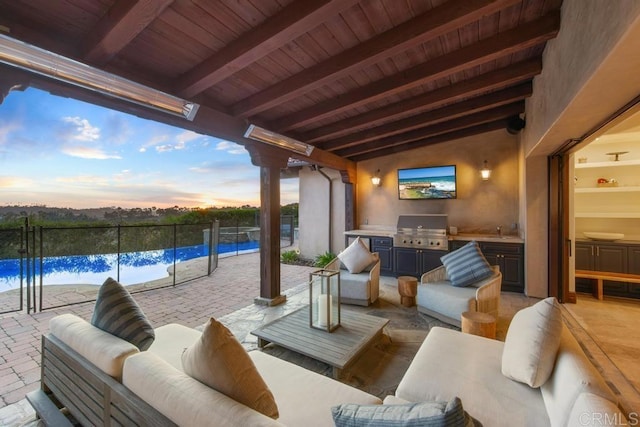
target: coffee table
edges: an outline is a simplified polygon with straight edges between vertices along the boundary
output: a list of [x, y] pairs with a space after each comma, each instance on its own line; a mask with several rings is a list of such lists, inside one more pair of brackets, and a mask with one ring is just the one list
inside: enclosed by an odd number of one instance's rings
[[358, 356], [380, 337], [382, 330], [390, 320], [346, 310], [341, 310], [341, 326], [331, 333], [309, 327], [309, 307], [306, 306], [258, 328], [250, 333], [258, 337], [258, 346], [261, 348], [270, 343], [275, 344], [327, 364], [333, 367], [333, 378], [338, 379], [344, 369], [356, 360]]

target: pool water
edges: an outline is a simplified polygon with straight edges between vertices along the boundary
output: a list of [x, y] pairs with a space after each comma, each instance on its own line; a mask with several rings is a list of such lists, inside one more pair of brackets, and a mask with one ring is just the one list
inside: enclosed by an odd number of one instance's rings
[[[118, 277], [118, 261], [117, 254], [104, 254], [102, 255], [86, 255], [55, 257], [44, 257], [42, 269], [44, 285], [92, 284], [101, 285], [107, 277]], [[120, 254], [120, 282], [128, 284], [141, 283], [152, 280], [168, 277], [167, 268], [173, 265], [174, 249], [170, 249], [125, 253]], [[6, 259], [0, 261], [0, 292], [20, 288], [20, 259]], [[177, 263], [208, 256], [208, 245], [197, 245], [185, 247], [176, 248], [175, 255]], [[218, 243], [218, 255], [239, 252], [252, 252], [259, 248], [259, 241], [249, 241], [238, 243]], [[36, 259], [36, 282], [39, 283], [40, 265], [40, 260]], [[26, 277], [26, 260], [23, 264], [23, 272]]]

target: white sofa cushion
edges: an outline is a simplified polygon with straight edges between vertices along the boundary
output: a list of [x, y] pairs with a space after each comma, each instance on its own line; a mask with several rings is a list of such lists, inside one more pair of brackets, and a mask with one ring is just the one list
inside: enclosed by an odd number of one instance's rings
[[376, 260], [375, 256], [369, 250], [358, 236], [348, 247], [338, 254], [338, 257], [350, 273], [354, 273], [356, 274], [361, 272]]
[[448, 400], [456, 396], [460, 398], [465, 409], [470, 415], [486, 426], [498, 427], [503, 426], [538, 427], [549, 423], [546, 413], [546, 409], [539, 389], [534, 389], [524, 384], [510, 380], [501, 374], [501, 359], [504, 343], [497, 341], [434, 326], [430, 331], [400, 383], [395, 394], [400, 398], [412, 402], [435, 400]]
[[459, 321], [462, 313], [468, 311], [476, 311], [476, 296], [477, 288], [473, 287], [453, 287], [449, 281], [444, 281], [440, 282], [430, 282], [427, 284], [418, 284], [416, 304], [431, 311], [439, 313], [449, 318]]
[[156, 338], [151, 346], [147, 351], [155, 354], [164, 360], [176, 369], [183, 371], [182, 362], [182, 353], [195, 342], [200, 337], [202, 333], [195, 329], [178, 324], [167, 324], [155, 329]]
[[263, 378], [275, 396], [280, 414], [278, 421], [288, 426], [333, 426], [331, 407], [347, 402], [359, 404], [381, 404], [380, 399], [365, 392], [291, 363], [258, 351], [251, 351], [249, 354]]
[[182, 426], [227, 426], [231, 427], [260, 426], [282, 426], [279, 422], [256, 411], [198, 381], [172, 366], [151, 351], [146, 351], [130, 357], [125, 362], [123, 374], [123, 384], [134, 393], [176, 424]]
[[517, 312], [513, 318], [506, 336], [502, 361], [502, 373], [507, 377], [524, 383], [532, 387], [539, 387], [547, 381], [553, 369], [559, 344], [563, 325], [561, 312], [558, 302], [553, 296]]
[[623, 414], [613, 402], [598, 395], [591, 393], [581, 393], [578, 397], [569, 416], [567, 427], [590, 427], [613, 426], [626, 426], [631, 425]]
[[139, 352], [138, 348], [134, 345], [107, 332], [72, 314], [62, 314], [51, 319], [49, 323], [51, 334], [88, 360], [108, 375], [120, 381], [122, 377], [123, 364], [126, 358]]
[[581, 393], [586, 392], [598, 395], [613, 402], [617, 401], [597, 370], [587, 358], [577, 341], [565, 326], [562, 331], [560, 345], [558, 349], [553, 371], [549, 379], [540, 388], [551, 423], [553, 427], [565, 426], [576, 402]]
[[227, 328], [212, 317], [205, 326], [201, 335], [182, 355], [182, 363], [184, 372], [205, 384], [244, 404], [253, 409], [275, 419], [278, 419], [278, 409], [273, 395], [263, 380], [245, 349]]
[[340, 274], [340, 292], [341, 298], [364, 300], [369, 300], [371, 296], [371, 290], [368, 284], [370, 279], [368, 273], [364, 272], [358, 274], [350, 273], [347, 271], [342, 271]]

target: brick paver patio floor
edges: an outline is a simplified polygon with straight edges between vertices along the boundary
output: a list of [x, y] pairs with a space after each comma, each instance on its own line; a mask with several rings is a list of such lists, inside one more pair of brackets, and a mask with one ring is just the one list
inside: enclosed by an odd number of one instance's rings
[[[196, 327], [203, 324], [211, 317], [219, 318], [253, 303], [255, 297], [259, 296], [259, 253], [220, 258], [218, 267], [212, 275], [173, 287], [152, 290], [135, 294], [134, 297], [155, 328], [170, 323], [178, 323], [191, 327]], [[0, 408], [22, 400], [28, 392], [38, 388], [40, 376], [40, 354], [41, 336], [48, 332], [49, 319], [63, 313], [73, 313], [89, 321], [93, 311], [94, 301], [45, 311], [33, 314], [17, 313], [0, 315]], [[281, 292], [308, 281], [308, 272], [316, 269], [312, 267], [294, 266], [282, 264], [281, 269]]]

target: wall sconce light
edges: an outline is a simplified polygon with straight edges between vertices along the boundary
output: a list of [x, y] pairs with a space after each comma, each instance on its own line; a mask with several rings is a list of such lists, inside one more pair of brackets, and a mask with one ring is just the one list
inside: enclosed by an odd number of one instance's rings
[[15, 67], [29, 71], [73, 85], [85, 88], [93, 91], [184, 118], [190, 121], [194, 119], [200, 105], [157, 90], [60, 55], [48, 51], [0, 34], [0, 62]]
[[381, 184], [380, 170], [378, 169], [376, 173], [371, 177], [371, 181], [374, 186], [380, 186]]
[[482, 180], [486, 181], [489, 180], [489, 179], [491, 175], [491, 171], [488, 166], [488, 162], [485, 160], [483, 164], [483, 167], [480, 171], [480, 175], [481, 173]]

